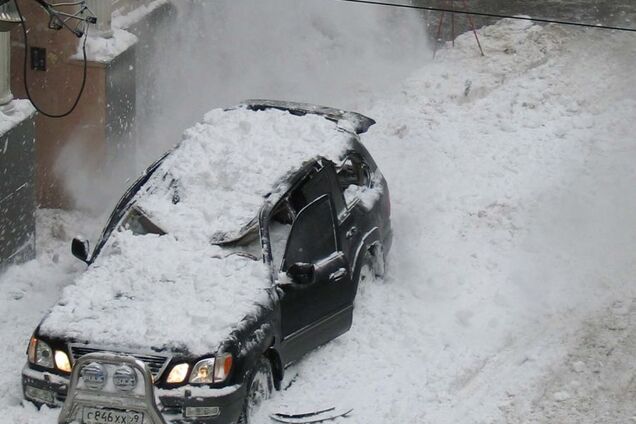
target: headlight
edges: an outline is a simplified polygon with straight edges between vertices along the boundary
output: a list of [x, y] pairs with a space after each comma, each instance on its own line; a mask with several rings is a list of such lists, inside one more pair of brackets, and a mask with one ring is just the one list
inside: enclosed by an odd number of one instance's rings
[[171, 384], [176, 384], [181, 383], [186, 380], [188, 374], [189, 366], [187, 363], [183, 363], [177, 365], [173, 367], [168, 376], [167, 382]]
[[36, 365], [48, 368], [54, 368], [53, 356], [53, 352], [51, 348], [44, 342], [33, 337], [32, 337], [29, 344], [28, 353], [28, 359], [30, 363]]
[[194, 366], [189, 382], [196, 384], [209, 384], [213, 383], [214, 370], [215, 366], [215, 358], [209, 358], [200, 361]]
[[55, 353], [54, 360], [55, 358], [55, 364], [58, 369], [65, 372], [70, 373], [72, 369], [70, 361], [68, 356], [65, 352], [57, 350]]
[[215, 358], [209, 358], [199, 361], [194, 367], [191, 374], [189, 382], [193, 384], [204, 384], [219, 383], [225, 381], [229, 375], [232, 367], [233, 359], [232, 355], [228, 353], [224, 353], [216, 356]]
[[37, 340], [34, 336], [30, 340], [27, 353], [28, 355], [28, 359], [29, 363], [35, 363], [36, 354]]
[[214, 382], [217, 383], [225, 381], [228, 377], [231, 371], [233, 363], [233, 358], [231, 354], [227, 353], [219, 355], [215, 358], [214, 375]]

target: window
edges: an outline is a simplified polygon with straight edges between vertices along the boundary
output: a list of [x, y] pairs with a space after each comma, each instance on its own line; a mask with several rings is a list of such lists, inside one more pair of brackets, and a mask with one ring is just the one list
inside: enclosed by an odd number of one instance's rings
[[295, 213], [288, 199], [284, 199], [277, 208], [273, 212], [269, 222], [269, 238], [272, 258], [272, 262], [277, 269], [280, 266], [285, 250], [286, 243], [295, 217]]
[[122, 228], [129, 230], [135, 235], [142, 235], [151, 234], [164, 235], [165, 233], [162, 229], [155, 224], [137, 207], [132, 207], [122, 223]]
[[331, 201], [329, 195], [323, 195], [317, 199], [300, 212], [293, 225], [285, 253], [285, 262], [283, 265], [283, 270], [287, 270], [289, 266], [295, 263], [303, 263], [314, 264], [319, 260], [327, 258], [337, 250], [334, 223], [334, 218]]
[[366, 189], [371, 187], [371, 180], [369, 168], [358, 154], [352, 154], [347, 157], [337, 171], [339, 185], [343, 192], [345, 201], [348, 206], [353, 204]]
[[[277, 205], [272, 214], [269, 223], [269, 235], [272, 258], [272, 263], [276, 268], [281, 264], [290, 232], [297, 219], [298, 214], [318, 199], [325, 197], [329, 205], [336, 213], [340, 213], [345, 208], [343, 194], [338, 185], [337, 176], [332, 162], [323, 160], [322, 162], [317, 162], [317, 169], [311, 172]], [[310, 244], [311, 238], [305, 241]]]
[[329, 161], [323, 160], [322, 162], [318, 162], [319, 168], [315, 171], [311, 173], [295, 188], [291, 192], [289, 196], [290, 204], [294, 210], [299, 211], [323, 195], [327, 194], [330, 196], [335, 208], [338, 213], [344, 209], [344, 201], [342, 192], [339, 188], [336, 173], [333, 163]]

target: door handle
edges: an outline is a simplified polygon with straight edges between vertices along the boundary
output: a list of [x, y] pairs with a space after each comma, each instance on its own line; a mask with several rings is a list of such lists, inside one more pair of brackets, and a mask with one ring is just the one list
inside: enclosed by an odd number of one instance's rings
[[352, 226], [346, 233], [345, 235], [347, 239], [348, 239], [352, 238], [356, 233], [357, 235], [358, 230], [356, 226]]
[[329, 279], [330, 282], [337, 283], [343, 280], [348, 272], [343, 268], [341, 268], [330, 274]]

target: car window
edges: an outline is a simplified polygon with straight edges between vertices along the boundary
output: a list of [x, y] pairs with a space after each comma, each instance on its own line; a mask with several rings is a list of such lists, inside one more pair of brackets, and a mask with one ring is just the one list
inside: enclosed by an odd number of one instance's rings
[[350, 154], [343, 162], [338, 169], [337, 173], [338, 183], [343, 193], [345, 201], [348, 206], [352, 205], [366, 189], [371, 187], [371, 183], [370, 170], [368, 166], [358, 154]]
[[295, 213], [288, 199], [284, 199], [274, 211], [269, 221], [269, 238], [272, 258], [272, 262], [277, 269], [282, 264], [282, 260], [285, 250], [286, 243], [292, 227]]
[[272, 264], [276, 267], [282, 267], [282, 261], [292, 228], [299, 212], [323, 196], [328, 195], [330, 199], [330, 204], [335, 205], [335, 209], [338, 213], [344, 209], [344, 197], [338, 185], [336, 172], [333, 163], [327, 160], [316, 163], [316, 168], [295, 187], [289, 193], [274, 210], [270, 218], [268, 226], [272, 260]]
[[342, 192], [339, 187], [337, 177], [333, 163], [329, 161], [324, 161], [321, 168], [314, 174], [309, 177], [296, 191], [300, 192], [305, 203], [294, 205], [296, 210], [300, 210], [320, 197], [326, 194], [330, 196], [332, 202], [335, 209], [336, 213], [340, 213], [344, 208], [344, 198]]
[[299, 213], [291, 229], [285, 252], [285, 256], [282, 270], [286, 271], [290, 265], [297, 263], [315, 263], [323, 259], [328, 257], [337, 250], [337, 245], [335, 231], [333, 206], [329, 195], [323, 195], [305, 208]]
[[121, 224], [120, 228], [131, 231], [134, 235], [142, 235], [151, 234], [164, 235], [165, 233], [162, 229], [155, 224], [137, 207], [132, 207], [128, 212]]

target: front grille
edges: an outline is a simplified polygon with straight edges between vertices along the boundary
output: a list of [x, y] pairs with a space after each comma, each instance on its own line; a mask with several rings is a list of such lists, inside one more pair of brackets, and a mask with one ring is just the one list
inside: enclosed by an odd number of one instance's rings
[[83, 345], [71, 345], [70, 349], [74, 362], [78, 360], [81, 357], [87, 354], [100, 352], [124, 354], [129, 355], [145, 363], [152, 374], [154, 380], [157, 381], [163, 372], [170, 359], [169, 357], [155, 354], [143, 354], [131, 353], [114, 350], [90, 347]]

